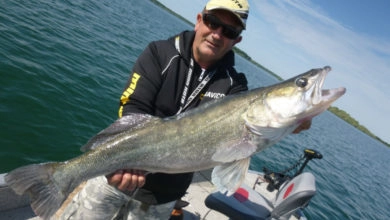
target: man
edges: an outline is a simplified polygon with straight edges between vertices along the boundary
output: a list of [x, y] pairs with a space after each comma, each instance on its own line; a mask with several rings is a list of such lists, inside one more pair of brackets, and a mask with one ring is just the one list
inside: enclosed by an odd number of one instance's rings
[[[241, 33], [246, 27], [246, 22], [249, 11], [249, 6], [247, 0], [210, 0], [206, 5], [202, 13], [198, 13], [194, 31], [185, 31], [167, 40], [153, 42], [149, 44], [134, 65], [131, 76], [120, 100], [119, 117], [132, 113], [143, 113], [161, 117], [166, 117], [175, 115], [214, 99], [247, 90], [247, 81], [245, 76], [234, 69], [234, 54], [231, 48], [242, 40]], [[173, 174], [154, 173], [144, 176], [144, 171], [134, 170], [120, 170], [107, 176], [107, 183], [124, 193], [131, 196], [131, 202], [127, 202], [130, 198], [123, 195], [124, 206], [116, 218], [141, 219], [155, 218], [168, 220], [176, 201], [184, 195], [191, 182], [193, 173]], [[92, 207], [121, 204], [121, 201], [109, 200], [106, 191], [111, 191], [102, 179], [89, 181], [80, 194], [87, 196], [79, 199], [84, 203]], [[89, 208], [80, 206], [73, 216], [88, 217]], [[105, 212], [108, 217], [111, 213]], [[98, 191], [97, 185], [101, 186]]]
[[[237, 73], [233, 67], [234, 63], [234, 55], [232, 51], [233, 46], [241, 41], [240, 33], [245, 29], [248, 15], [248, 4], [246, 0], [235, 1], [229, 0], [212, 0], [207, 3], [203, 12], [197, 15], [197, 20], [194, 31], [186, 31], [167, 40], [152, 42], [140, 56], [134, 66], [132, 75], [122, 96], [119, 117], [131, 113], [145, 113], [161, 117], [171, 116], [195, 107], [210, 100], [238, 92], [248, 90], [245, 75]], [[167, 220], [175, 201], [184, 195], [192, 179], [192, 173], [180, 174], [150, 174], [145, 177], [140, 171], [121, 170], [107, 177], [108, 183], [122, 191], [133, 191], [136, 187], [141, 187], [133, 198], [146, 204], [167, 204]]]

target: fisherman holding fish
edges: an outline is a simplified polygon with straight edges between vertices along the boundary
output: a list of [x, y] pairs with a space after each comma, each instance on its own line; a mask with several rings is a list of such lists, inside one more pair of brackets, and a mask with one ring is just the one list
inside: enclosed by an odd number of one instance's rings
[[[169, 39], [150, 43], [137, 60], [133, 68], [131, 76], [120, 99], [119, 117], [132, 113], [144, 113], [164, 118], [170, 116], [175, 115], [214, 99], [239, 92], [248, 90], [246, 76], [242, 73], [237, 73], [234, 67], [234, 53], [231, 49], [242, 40], [241, 32], [245, 29], [249, 11], [249, 6], [247, 0], [210, 0], [206, 5], [202, 13], [197, 14], [194, 31], [185, 31]], [[107, 183], [132, 197], [132, 201], [125, 204], [118, 215], [128, 214], [128, 219], [169, 219], [175, 204], [185, 193], [192, 180], [193, 173], [175, 174], [153, 173], [145, 176], [145, 172], [137, 170], [120, 170], [107, 176]], [[89, 192], [86, 198], [91, 204], [102, 199], [93, 198], [99, 192], [98, 188], [105, 183], [95, 180], [90, 182], [82, 191]], [[310, 128], [310, 120], [298, 128], [294, 133]]]
[[[234, 53], [231, 49], [242, 40], [241, 32], [245, 29], [249, 11], [249, 6], [247, 0], [209, 0], [205, 6], [203, 11], [197, 15], [194, 31], [184, 31], [166, 40], [151, 42], [139, 57], [134, 65], [131, 76], [120, 99], [119, 117], [121, 118], [133, 113], [138, 113], [156, 116], [162, 118], [176, 115], [222, 97], [248, 90], [246, 76], [242, 73], [238, 73], [234, 67]], [[192, 180], [193, 173], [146, 173], [141, 170], [118, 170], [111, 174], [90, 179], [75, 190], [73, 195], [68, 197], [54, 217], [60, 219], [169, 219], [175, 204], [185, 193]], [[293, 133], [310, 128], [311, 118], [302, 122]], [[44, 210], [39, 203], [31, 205], [38, 210], [42, 209], [42, 216], [51, 215], [53, 210]], [[6, 179], [13, 184], [16, 179], [17, 173], [11, 175]], [[94, 142], [106, 136], [98, 134]], [[114, 134], [107, 131], [108, 136]]]
[[[247, 90], [247, 81], [245, 75], [234, 70], [234, 54], [232, 50], [233, 46], [242, 40], [241, 32], [245, 29], [250, 6], [246, 0], [210, 0], [206, 5], [202, 13], [197, 15], [194, 31], [185, 31], [167, 40], [152, 42], [140, 56], [133, 67], [132, 75], [122, 96], [120, 102], [119, 116], [125, 115], [129, 113], [145, 113], [162, 117], [171, 116], [195, 107], [205, 102], [231, 94]], [[192, 180], [193, 173], [173, 174], [156, 173], [145, 176], [139, 171], [121, 170], [108, 176], [108, 183], [122, 191], [132, 191], [140, 186], [134, 197], [141, 206], [146, 203], [149, 207], [145, 213], [133, 217], [140, 219], [155, 216], [161, 219], [169, 219], [172, 210], [176, 201], [184, 195]]]
[[[195, 107], [213, 99], [247, 90], [247, 81], [245, 75], [234, 70], [234, 54], [231, 48], [242, 40], [241, 32], [245, 29], [249, 11], [249, 6], [247, 0], [210, 0], [206, 5], [202, 13], [197, 15], [194, 31], [185, 31], [167, 40], [151, 43], [140, 56], [133, 67], [132, 75], [122, 96], [120, 102], [119, 117], [131, 113], [145, 113], [161, 117], [171, 116]], [[157, 218], [168, 219], [176, 201], [184, 195], [191, 182], [193, 173], [177, 174], [169, 174], [157, 173], [144, 176], [142, 171], [132, 170], [121, 170], [107, 176], [108, 183], [121, 191], [130, 192], [138, 188], [134, 196], [140, 206], [149, 206], [146, 212], [132, 217], [141, 219], [158, 214]], [[310, 120], [294, 132], [310, 128]]]

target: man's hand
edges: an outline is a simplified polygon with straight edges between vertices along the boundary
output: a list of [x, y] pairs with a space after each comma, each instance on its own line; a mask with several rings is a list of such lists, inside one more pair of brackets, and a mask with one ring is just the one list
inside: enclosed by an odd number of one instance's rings
[[132, 191], [136, 189], [138, 187], [142, 187], [145, 183], [145, 176], [146, 172], [145, 171], [137, 170], [119, 170], [114, 173], [107, 175], [106, 177], [109, 185], [111, 185], [122, 191]]
[[311, 120], [306, 120], [308, 121], [305, 121], [295, 129], [292, 133], [295, 134], [299, 133], [304, 130], [308, 130], [311, 126]]

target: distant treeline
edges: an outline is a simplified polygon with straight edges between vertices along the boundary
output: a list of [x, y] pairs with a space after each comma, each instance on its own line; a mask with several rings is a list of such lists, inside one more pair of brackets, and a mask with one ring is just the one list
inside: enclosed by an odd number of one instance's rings
[[[192, 25], [193, 27], [194, 24], [183, 17], [175, 12], [168, 8], [157, 0], [149, 0], [153, 3], [165, 10], [179, 18], [190, 25]], [[196, 16], [194, 13], [194, 18], [195, 20]]]
[[[331, 106], [328, 110], [337, 116], [361, 131], [371, 137], [379, 141], [389, 147], [390, 147], [390, 144], [382, 140], [371, 132], [365, 127], [364, 126], [359, 124], [359, 122], [352, 117], [346, 112], [336, 107]], [[233, 49], [235, 53], [241, 56], [260, 68], [266, 71], [270, 74], [277, 78], [278, 80], [282, 81], [283, 79], [279, 76], [270, 70], [261, 65], [252, 59], [248, 54], [236, 47], [233, 48]], [[171, 10], [157, 0], [149, 0], [154, 3], [163, 9], [176, 16], [190, 25], [194, 26], [194, 24], [175, 12]], [[194, 17], [195, 19], [195, 14]]]
[[364, 133], [377, 140], [389, 147], [390, 147], [390, 144], [384, 141], [375, 135], [362, 125], [356, 120], [343, 110], [336, 107], [331, 106], [328, 110], [333, 113], [337, 116], [342, 119], [346, 122], [350, 124]]
[[270, 70], [253, 60], [250, 56], [243, 51], [236, 47], [234, 47], [233, 50], [235, 53], [241, 56], [245, 59], [252, 63], [258, 67], [264, 70], [275, 77], [277, 79], [281, 81], [283, 80], [282, 78]]

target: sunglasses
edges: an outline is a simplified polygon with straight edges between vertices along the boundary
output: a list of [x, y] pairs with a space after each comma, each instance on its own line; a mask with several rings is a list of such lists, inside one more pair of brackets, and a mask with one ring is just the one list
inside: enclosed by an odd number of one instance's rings
[[202, 15], [203, 21], [203, 23], [207, 26], [212, 30], [216, 30], [221, 27], [222, 27], [222, 35], [230, 39], [237, 39], [237, 37], [241, 34], [241, 30], [239, 30], [236, 28], [230, 25], [225, 24], [218, 19], [215, 15], [209, 14], [204, 14]]

